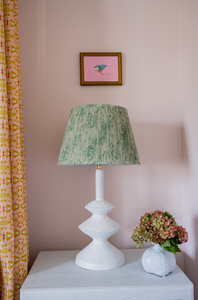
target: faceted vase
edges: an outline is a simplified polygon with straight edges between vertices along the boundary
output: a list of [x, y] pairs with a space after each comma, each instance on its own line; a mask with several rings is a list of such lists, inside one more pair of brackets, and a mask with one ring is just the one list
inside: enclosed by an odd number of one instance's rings
[[176, 265], [176, 261], [174, 253], [166, 251], [165, 249], [158, 244], [153, 244], [155, 245], [150, 248], [146, 249], [142, 257], [142, 264], [145, 271], [149, 273], [152, 273], [159, 276], [165, 276], [167, 275], [174, 270]]

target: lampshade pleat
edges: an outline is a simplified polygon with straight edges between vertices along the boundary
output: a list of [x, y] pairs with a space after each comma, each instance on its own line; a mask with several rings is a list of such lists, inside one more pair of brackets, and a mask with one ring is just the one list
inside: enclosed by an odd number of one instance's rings
[[115, 165], [123, 165], [140, 164], [137, 150], [131, 126], [126, 108], [119, 106], [100, 104], [94, 105], [86, 105], [74, 107], [71, 111], [69, 119], [63, 140], [58, 160], [58, 165], [87, 165], [92, 164]]

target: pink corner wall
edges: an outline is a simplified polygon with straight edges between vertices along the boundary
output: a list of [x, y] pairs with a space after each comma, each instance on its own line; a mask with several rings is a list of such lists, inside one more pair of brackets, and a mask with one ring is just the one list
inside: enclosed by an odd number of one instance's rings
[[183, 150], [182, 181], [183, 205], [183, 218], [184, 226], [189, 229], [190, 237], [189, 242], [184, 247], [185, 254], [184, 259], [185, 272], [194, 283], [195, 285], [195, 299], [198, 299], [198, 229], [198, 149], [198, 1], [191, 0], [189, 1], [182, 0], [179, 5], [180, 17], [180, 53], [181, 83], [180, 88], [182, 107], [182, 122], [183, 132], [182, 136]]
[[[167, 210], [172, 213], [182, 226], [184, 222], [188, 231], [194, 232], [192, 221], [196, 219], [195, 205], [196, 189], [194, 185], [193, 198], [190, 203], [191, 209], [187, 205], [188, 186], [183, 193], [182, 137], [184, 130], [184, 122], [183, 109], [190, 108], [187, 100], [191, 85], [183, 88], [184, 107], [181, 99], [181, 87], [186, 85], [185, 65], [191, 50], [184, 44], [189, 34], [180, 32], [186, 25], [185, 6], [193, 5], [194, 1], [127, 0], [123, 1], [115, 0], [77, 0], [73, 1], [51, 0], [18, 0], [20, 29], [25, 138], [27, 182], [30, 250], [31, 263], [40, 250], [52, 250], [81, 249], [89, 243], [89, 238], [79, 231], [78, 225], [91, 215], [84, 209], [85, 205], [95, 198], [94, 191], [95, 166], [79, 167], [62, 167], [56, 165], [61, 144], [71, 108], [78, 105], [101, 103], [120, 105], [127, 108], [132, 126], [142, 166], [122, 166], [104, 167], [105, 189], [105, 198], [117, 207], [108, 215], [121, 224], [122, 229], [109, 240], [118, 248], [135, 248], [134, 244], [130, 238], [134, 228], [138, 225], [140, 216], [147, 211], [158, 209]], [[79, 52], [114, 52], [123, 52], [123, 86], [80, 86], [79, 63]], [[188, 131], [192, 149], [195, 130], [190, 122], [195, 107], [191, 107], [185, 120], [189, 122]], [[190, 259], [195, 260], [195, 242], [182, 246]], [[178, 263], [184, 269], [183, 256], [177, 256]], [[193, 156], [187, 159], [188, 168], [190, 159], [194, 160]], [[192, 173], [190, 181], [196, 180]], [[188, 207], [188, 216], [183, 212]], [[193, 70], [189, 70], [191, 76], [193, 77]], [[186, 47], [181, 54], [181, 47]]]

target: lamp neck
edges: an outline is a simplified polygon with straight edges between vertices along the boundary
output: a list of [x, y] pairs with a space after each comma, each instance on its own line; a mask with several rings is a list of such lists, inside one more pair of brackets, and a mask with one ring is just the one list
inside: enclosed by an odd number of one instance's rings
[[96, 196], [96, 200], [104, 200], [104, 194], [103, 179], [103, 170], [101, 169], [96, 169], [95, 184]]

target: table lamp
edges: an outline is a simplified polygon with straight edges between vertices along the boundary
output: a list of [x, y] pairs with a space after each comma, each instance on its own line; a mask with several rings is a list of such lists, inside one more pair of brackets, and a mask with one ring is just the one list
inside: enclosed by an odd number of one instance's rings
[[92, 242], [77, 254], [75, 262], [79, 267], [92, 270], [107, 270], [117, 268], [121, 266], [125, 263], [125, 259], [124, 254], [110, 243], [108, 242], [108, 238], [115, 233], [122, 227], [106, 215], [115, 207], [112, 204], [104, 200], [103, 191], [103, 171], [100, 165], [125, 165], [140, 164], [136, 146], [129, 119], [127, 109], [119, 106], [100, 104], [94, 105], [86, 105], [74, 107], [71, 111], [69, 119], [62, 143], [58, 160], [58, 165], [97, 165], [95, 180], [96, 198], [84, 207], [93, 214], [91, 217], [80, 225], [79, 229], [84, 233], [92, 238]]

